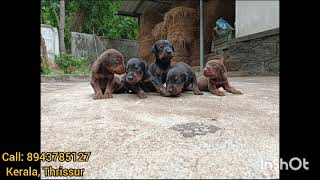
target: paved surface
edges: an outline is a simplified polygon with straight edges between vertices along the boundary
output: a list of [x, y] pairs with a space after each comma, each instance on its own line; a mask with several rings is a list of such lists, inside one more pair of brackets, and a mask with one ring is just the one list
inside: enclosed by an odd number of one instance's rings
[[42, 163], [43, 166], [52, 165], [56, 168], [61, 165], [67, 168], [86, 168], [83, 178], [279, 178], [279, 172], [278, 168], [279, 158], [279, 81], [278, 77], [239, 77], [230, 79], [231, 84], [245, 93], [241, 95], [227, 94], [224, 98], [207, 93], [201, 96], [194, 95], [190, 92], [184, 93], [180, 98], [170, 98], [162, 97], [154, 93], [148, 94], [148, 99], [139, 99], [133, 94], [127, 94], [113, 95], [114, 99], [93, 100], [93, 91], [88, 82], [83, 83], [42, 83], [41, 114], [41, 137], [42, 151], [92, 151], [89, 162], [49, 163]]

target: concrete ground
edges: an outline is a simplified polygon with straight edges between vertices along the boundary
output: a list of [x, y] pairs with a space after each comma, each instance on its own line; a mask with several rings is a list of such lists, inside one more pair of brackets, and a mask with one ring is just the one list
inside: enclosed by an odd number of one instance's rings
[[162, 97], [155, 93], [149, 93], [147, 99], [139, 99], [133, 94], [115, 94], [113, 99], [93, 100], [93, 91], [88, 82], [48, 83], [41, 83], [41, 147], [43, 152], [60, 151], [91, 151], [92, 153], [88, 162], [42, 163], [42, 166], [52, 165], [56, 168], [61, 165], [67, 168], [86, 168], [82, 178], [279, 178], [278, 164], [279, 160], [279, 77], [234, 77], [229, 79], [231, 84], [245, 93], [241, 95], [227, 94], [224, 98], [207, 93], [201, 96], [197, 96], [190, 92], [185, 93], [179, 98]]

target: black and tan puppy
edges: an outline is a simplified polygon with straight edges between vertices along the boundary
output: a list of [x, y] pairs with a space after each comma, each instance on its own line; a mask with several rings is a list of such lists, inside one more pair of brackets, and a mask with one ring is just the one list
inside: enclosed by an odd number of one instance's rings
[[195, 95], [200, 95], [204, 94], [199, 90], [197, 83], [197, 79], [195, 73], [193, 72], [191, 67], [185, 63], [180, 62], [175, 64], [170, 68], [170, 69], [167, 74], [166, 84], [166, 88], [170, 95], [171, 96], [180, 96], [182, 91], [188, 90], [190, 85], [192, 86], [192, 89]]
[[157, 91], [153, 80], [151, 79], [153, 78], [148, 68], [147, 64], [143, 61], [137, 58], [133, 58], [128, 60], [126, 67], [126, 72], [127, 72], [125, 76], [123, 76], [122, 80], [124, 83], [127, 89], [131, 90], [134, 94], [135, 92], [139, 98], [147, 98], [145, 92], [155, 92]]
[[92, 71], [90, 84], [94, 90], [95, 94], [94, 99], [112, 98], [112, 93], [119, 93], [123, 91], [124, 84], [116, 77], [115, 78], [114, 74], [118, 74], [120, 75], [125, 73], [124, 57], [123, 56], [120, 52], [114, 49], [108, 49], [99, 56], [92, 66]]
[[150, 71], [153, 77], [153, 82], [154, 80], [156, 85], [157, 91], [158, 91], [163, 95], [167, 96], [169, 95], [164, 86], [163, 85], [166, 81], [167, 74], [171, 64], [171, 60], [173, 57], [174, 51], [174, 47], [169, 40], [158, 40], [152, 47], [150, 50], [155, 56], [155, 62], [150, 65]]
[[224, 64], [224, 57], [220, 55], [217, 55], [207, 62], [204, 68], [203, 72], [203, 76], [199, 76], [198, 79], [198, 85], [200, 90], [205, 91], [209, 91], [213, 94], [219, 96], [225, 96], [225, 94], [218, 89], [221, 87], [228, 92], [234, 94], [243, 94], [242, 92], [237, 90], [233, 87], [230, 84], [227, 77], [227, 70]]

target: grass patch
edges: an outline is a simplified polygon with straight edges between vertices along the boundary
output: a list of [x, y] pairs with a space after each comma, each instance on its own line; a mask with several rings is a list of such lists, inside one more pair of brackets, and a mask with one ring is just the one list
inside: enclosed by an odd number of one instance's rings
[[53, 67], [48, 65], [41, 65], [41, 75], [49, 76], [50, 77], [54, 77], [68, 75], [81, 75], [81, 76], [85, 75], [89, 75], [90, 69], [90, 62], [89, 58], [85, 57], [76, 57], [70, 54], [65, 53], [59, 56], [55, 56], [55, 60], [54, 61], [56, 65], [57, 66]]

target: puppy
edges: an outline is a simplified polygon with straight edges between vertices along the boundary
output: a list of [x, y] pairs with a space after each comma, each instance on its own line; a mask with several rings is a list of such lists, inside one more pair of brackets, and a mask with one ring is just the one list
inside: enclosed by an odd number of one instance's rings
[[225, 96], [225, 94], [218, 89], [222, 87], [228, 92], [234, 94], [241, 94], [243, 93], [237, 90], [229, 84], [227, 77], [227, 70], [224, 64], [224, 60], [223, 56], [217, 55], [219, 56], [214, 57], [213, 60], [208, 61], [205, 66], [203, 72], [203, 76], [198, 77], [198, 85], [200, 90], [203, 91], [209, 91], [213, 94], [217, 95], [218, 96]]
[[126, 67], [126, 72], [127, 72], [125, 76], [123, 76], [122, 80], [124, 83], [127, 89], [133, 91], [131, 92], [136, 93], [139, 98], [147, 98], [145, 92], [156, 92], [157, 90], [153, 80], [152, 82], [152, 76], [148, 68], [147, 64], [143, 61], [137, 58], [133, 58], [128, 60]]
[[156, 85], [157, 91], [161, 93], [162, 95], [167, 96], [170, 94], [166, 91], [166, 88], [162, 85], [166, 82], [167, 74], [171, 64], [171, 60], [173, 57], [174, 51], [174, 47], [169, 40], [158, 40], [152, 47], [150, 50], [155, 56], [155, 62], [150, 65], [150, 71], [153, 77], [153, 80]]
[[123, 56], [120, 52], [114, 49], [108, 49], [99, 56], [92, 66], [92, 71], [90, 84], [94, 90], [95, 94], [94, 99], [113, 98], [112, 94], [113, 92], [117, 93], [123, 91], [124, 85], [119, 79], [114, 76], [114, 74], [118, 74], [120, 75], [125, 73], [124, 57]]
[[170, 69], [167, 74], [166, 84], [166, 88], [170, 95], [171, 96], [180, 96], [182, 91], [188, 90], [189, 85], [192, 85], [192, 89], [195, 95], [200, 95], [204, 94], [199, 90], [197, 83], [197, 79], [195, 73], [193, 72], [191, 67], [185, 63], [180, 62], [175, 64], [170, 68]]

